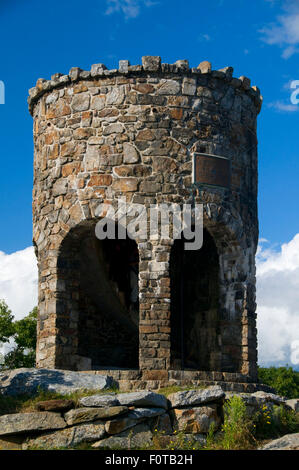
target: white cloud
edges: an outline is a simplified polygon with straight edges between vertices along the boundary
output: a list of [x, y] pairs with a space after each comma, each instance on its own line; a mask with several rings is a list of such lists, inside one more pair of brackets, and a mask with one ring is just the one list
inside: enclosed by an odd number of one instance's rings
[[198, 41], [201, 42], [207, 42], [211, 41], [211, 36], [208, 34], [202, 34], [198, 37]]
[[142, 6], [148, 7], [155, 6], [157, 2], [150, 0], [106, 0], [107, 8], [105, 12], [106, 15], [110, 15], [116, 13], [120, 13], [124, 15], [125, 19], [136, 18], [140, 13]]
[[291, 361], [291, 351], [292, 343], [299, 340], [299, 233], [288, 243], [283, 244], [278, 251], [268, 246], [266, 241], [260, 242], [259, 248], [257, 254], [257, 320], [259, 351], [259, 363], [266, 365], [283, 365], [287, 364], [295, 366]]
[[298, 112], [299, 110], [299, 106], [291, 104], [292, 103], [288, 103], [279, 100], [268, 104], [268, 107], [271, 108], [275, 109], [276, 111], [288, 113]]
[[283, 48], [282, 57], [286, 59], [299, 52], [299, 4], [298, 0], [284, 0], [283, 7], [285, 13], [277, 17], [275, 22], [267, 25], [260, 31], [262, 34], [262, 40], [269, 45], [277, 45]]
[[16, 319], [20, 319], [29, 313], [37, 304], [37, 263], [33, 247], [28, 247], [26, 249], [9, 254], [0, 251], [0, 299], [4, 299], [8, 305]]

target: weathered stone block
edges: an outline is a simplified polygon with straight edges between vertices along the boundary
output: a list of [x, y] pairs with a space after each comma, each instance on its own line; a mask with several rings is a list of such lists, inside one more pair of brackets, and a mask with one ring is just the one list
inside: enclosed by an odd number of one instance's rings
[[139, 156], [137, 150], [132, 144], [128, 143], [124, 143], [123, 145], [123, 149], [124, 163], [137, 163], [139, 160]]
[[66, 423], [59, 413], [43, 412], [34, 412], [30, 413], [21, 413], [5, 415], [0, 416], [0, 435], [3, 436], [13, 434], [24, 433], [56, 429], [61, 429], [66, 427]]
[[113, 407], [91, 408], [77, 408], [69, 411], [63, 416], [69, 426], [76, 424], [104, 419], [112, 418], [121, 415], [128, 413], [128, 408], [124, 406], [115, 406]]
[[106, 393], [108, 394], [97, 395], [93, 395], [81, 398], [79, 401], [79, 404], [86, 407], [112, 407], [117, 406], [120, 404], [119, 402], [116, 394]]
[[152, 72], [159, 71], [159, 70], [161, 66], [161, 57], [157, 56], [143, 56], [142, 59], [142, 65], [144, 70], [147, 71]]
[[128, 450], [136, 448], [143, 448], [147, 445], [150, 445], [152, 442], [152, 434], [147, 424], [141, 423], [132, 428], [129, 429], [122, 432], [116, 436], [112, 436], [101, 440], [97, 442], [92, 445], [93, 448], [121, 449]]
[[278, 439], [276, 439], [270, 442], [259, 449], [260, 450], [268, 451], [269, 450], [299, 450], [299, 433], [295, 433], [297, 434], [289, 434], [282, 437]]
[[182, 431], [187, 434], [191, 433], [196, 434], [204, 433], [208, 433], [212, 425], [214, 426], [214, 430], [218, 429], [221, 423], [221, 419], [217, 412], [217, 405], [211, 405], [207, 406], [203, 406], [195, 408], [177, 409], [173, 410], [174, 418], [174, 426], [178, 431]]
[[64, 370], [47, 369], [22, 368], [4, 372], [0, 374], [0, 392], [4, 395], [17, 395], [34, 393], [39, 389], [47, 391], [54, 391], [58, 393], [65, 394], [81, 390], [104, 390], [114, 385], [113, 378], [106, 375], [83, 374], [82, 373]]
[[122, 405], [140, 407], [151, 407], [162, 408], [167, 409], [167, 400], [165, 396], [161, 394], [156, 393], [149, 391], [139, 391], [141, 392], [126, 393], [122, 393], [117, 395], [118, 402]]
[[113, 189], [117, 191], [128, 192], [132, 192], [137, 190], [138, 184], [138, 180], [134, 178], [123, 178], [115, 180], [114, 181], [112, 185]]
[[197, 83], [196, 79], [192, 78], [184, 78], [182, 88], [182, 92], [183, 94], [192, 96], [195, 95], [197, 87]]
[[38, 411], [54, 411], [65, 412], [75, 407], [75, 404], [73, 400], [63, 399], [53, 399], [55, 400], [50, 400], [38, 402], [35, 406]]
[[194, 406], [217, 401], [222, 402], [225, 396], [224, 390], [217, 386], [213, 386], [208, 388], [196, 390], [192, 390], [179, 392], [169, 395], [168, 398], [172, 408], [182, 408], [188, 406]]
[[212, 67], [211, 63], [207, 61], [204, 61], [200, 63], [197, 68], [201, 71], [201, 73], [205, 74], [206, 73], [210, 73], [212, 69]]
[[126, 417], [118, 419], [115, 420], [105, 422], [105, 430], [108, 434], [113, 435], [118, 434], [126, 430], [127, 429], [134, 427], [139, 421], [138, 419], [134, 419]]
[[83, 442], [93, 442], [104, 437], [105, 433], [105, 429], [104, 424], [95, 422], [96, 423], [84, 424], [46, 434], [36, 438], [29, 439], [23, 444], [22, 448], [25, 450], [32, 448], [53, 449], [65, 448], [75, 446]]
[[88, 110], [90, 102], [90, 96], [86, 93], [82, 93], [74, 96], [72, 102], [72, 108], [73, 112], [79, 112]]
[[180, 92], [181, 86], [179, 82], [175, 80], [167, 79], [163, 80], [162, 79], [161, 83], [157, 89], [157, 94], [164, 95], [176, 95]]
[[99, 175], [92, 175], [88, 183], [88, 186], [108, 186], [112, 184], [112, 177], [111, 175], [101, 174]]

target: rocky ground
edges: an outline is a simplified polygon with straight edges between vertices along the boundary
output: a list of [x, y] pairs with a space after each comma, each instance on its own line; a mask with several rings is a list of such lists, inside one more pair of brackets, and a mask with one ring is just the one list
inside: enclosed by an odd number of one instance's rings
[[[112, 381], [109, 377], [71, 372], [40, 370], [32, 370], [14, 371], [0, 374], [0, 393], [3, 399], [27, 392], [34, 393], [42, 388], [62, 394], [86, 390], [86, 396], [82, 396], [77, 402], [69, 398], [46, 400], [34, 403], [34, 409], [16, 413], [3, 414], [0, 408], [0, 449], [36, 449], [71, 448], [87, 442], [95, 449], [112, 448], [121, 449], [140, 448], [144, 449], [148, 446], [152, 446], [155, 435], [160, 434], [160, 445], [166, 447], [171, 445], [178, 449], [183, 435], [184, 442], [196, 443], [197, 448], [205, 446], [207, 435], [212, 425], [216, 433], [220, 429], [223, 422], [223, 405], [236, 393], [224, 392], [218, 385], [202, 389], [178, 391], [167, 396], [147, 390], [127, 393], [111, 392]], [[281, 406], [289, 410], [299, 411], [299, 400], [288, 400], [274, 394], [260, 391], [251, 394], [247, 393], [238, 394], [244, 400], [249, 417], [259, 409], [266, 409], [270, 414], [275, 406]], [[266, 450], [285, 449], [299, 449], [299, 434], [292, 434], [270, 442], [261, 448]], [[98, 390], [92, 395], [90, 390]]]

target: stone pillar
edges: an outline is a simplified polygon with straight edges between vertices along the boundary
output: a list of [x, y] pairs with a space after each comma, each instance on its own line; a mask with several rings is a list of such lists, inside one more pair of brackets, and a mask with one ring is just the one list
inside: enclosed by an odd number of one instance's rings
[[145, 370], [168, 370], [170, 366], [170, 285], [169, 270], [170, 244], [161, 244], [153, 242], [144, 244], [146, 247], [140, 246], [140, 324], [139, 328], [140, 334], [140, 369]]

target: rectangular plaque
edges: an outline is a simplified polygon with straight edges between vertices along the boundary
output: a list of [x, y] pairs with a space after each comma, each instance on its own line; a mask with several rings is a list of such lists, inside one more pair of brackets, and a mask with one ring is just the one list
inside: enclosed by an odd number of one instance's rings
[[214, 155], [204, 154], [195, 153], [193, 157], [193, 177], [194, 183], [198, 183], [229, 188], [230, 186], [230, 160], [225, 157], [218, 156]]

